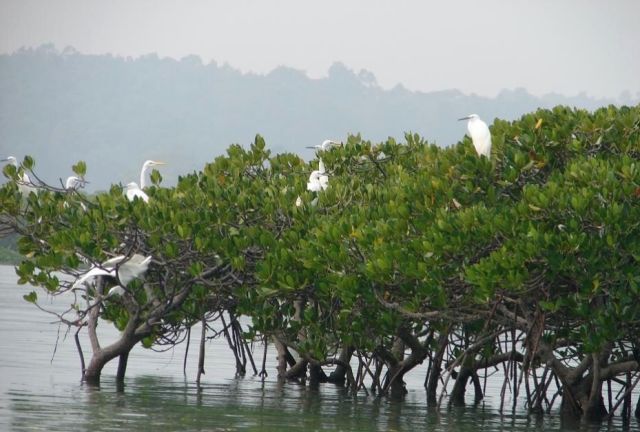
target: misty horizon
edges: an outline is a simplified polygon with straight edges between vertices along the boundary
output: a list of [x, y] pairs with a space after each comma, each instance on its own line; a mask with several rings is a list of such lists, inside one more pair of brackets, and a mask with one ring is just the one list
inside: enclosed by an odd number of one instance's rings
[[597, 100], [607, 101], [608, 104], [613, 101], [624, 105], [636, 104], [640, 102], [640, 90], [634, 94], [628, 89], [621, 90], [619, 94], [605, 97], [600, 97], [590, 94], [586, 89], [572, 94], [555, 91], [538, 94], [523, 86], [500, 88], [495, 94], [489, 95], [472, 91], [467, 93], [461, 89], [453, 87], [426, 91], [410, 88], [401, 81], [390, 87], [385, 87], [379, 83], [375, 72], [365, 69], [357, 70], [344, 62], [336, 60], [328, 67], [325, 74], [320, 76], [312, 76], [308, 71], [284, 64], [279, 65], [266, 72], [246, 71], [227, 62], [221, 62], [215, 59], [203, 59], [200, 55], [192, 53], [178, 58], [170, 56], [163, 56], [154, 51], [132, 56], [109, 52], [95, 54], [83, 52], [70, 45], [59, 47], [51, 41], [37, 46], [22, 46], [9, 53], [0, 53], [0, 55], [9, 55], [25, 51], [37, 51], [48, 50], [58, 55], [108, 56], [127, 61], [134, 61], [139, 59], [154, 58], [179, 62], [185, 61], [199, 63], [202, 67], [213, 66], [223, 68], [228, 68], [242, 75], [261, 77], [265, 77], [283, 69], [294, 71], [303, 74], [308, 80], [321, 80], [329, 78], [330, 70], [335, 66], [341, 66], [359, 76], [370, 85], [385, 90], [403, 89], [418, 94], [428, 94], [454, 91], [466, 96], [478, 96], [491, 99], [495, 99], [502, 93], [506, 92], [523, 90], [534, 96], [541, 97], [553, 96], [582, 97]]
[[284, 0], [274, 3], [249, 0], [210, 2], [195, 1], [184, 4], [163, 0], [129, 2], [125, 1], [65, 0], [46, 2], [35, 0], [4, 0], [0, 5], [0, 53], [12, 53], [20, 47], [37, 47], [48, 42], [62, 48], [69, 46], [86, 55], [110, 54], [134, 59], [151, 52], [162, 58], [181, 59], [193, 53], [205, 64], [215, 60], [216, 64], [229, 65], [240, 72], [265, 75], [282, 65], [303, 72], [311, 79], [326, 77], [332, 64], [339, 62], [356, 71], [370, 71], [381, 88], [389, 90], [401, 84], [404, 88], [425, 93], [457, 88], [466, 95], [495, 96], [503, 89], [524, 88], [536, 97], [548, 94], [577, 95], [584, 93], [595, 98], [634, 99], [640, 95], [640, 54], [638, 50], [640, 2], [620, 0], [613, 5], [592, 0], [540, 1], [532, 8], [502, 0], [488, 0], [480, 3], [469, 0], [446, 3], [408, 1], [399, 3], [359, 0], [344, 2], [330, 0], [317, 4]]
[[328, 138], [343, 141], [350, 135], [360, 134], [366, 140], [381, 142], [391, 137], [401, 141], [406, 133], [415, 133], [440, 146], [452, 145], [464, 138], [467, 128], [458, 118], [475, 112], [491, 125], [495, 118], [513, 120], [536, 109], [563, 105], [591, 110], [618, 102], [612, 98], [595, 99], [584, 95], [568, 96], [553, 94], [537, 97], [523, 88], [502, 90], [494, 99], [453, 90], [416, 92], [399, 85], [388, 91], [377, 84], [375, 74], [365, 71], [357, 72], [338, 62], [332, 65], [326, 78], [309, 78], [304, 72], [283, 66], [265, 75], [244, 73], [228, 65], [206, 64], [194, 56], [176, 60], [152, 54], [136, 58], [108, 55], [85, 55], [74, 49], [60, 50], [49, 44], [0, 56], [0, 156], [34, 156], [38, 172], [46, 181], [55, 182], [79, 159], [87, 162], [91, 189], [104, 189], [115, 183], [125, 184], [138, 176], [140, 166], [147, 158], [170, 162], [161, 169], [165, 185], [174, 184], [179, 175], [198, 170], [235, 143], [247, 145], [260, 133], [273, 153], [292, 152], [308, 160], [315, 155], [305, 147], [317, 144]]

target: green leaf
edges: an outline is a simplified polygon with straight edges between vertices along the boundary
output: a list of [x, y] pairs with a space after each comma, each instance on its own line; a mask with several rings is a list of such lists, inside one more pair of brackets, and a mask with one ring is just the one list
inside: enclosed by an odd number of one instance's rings
[[151, 183], [154, 185], [159, 185], [162, 181], [162, 176], [158, 170], [154, 169], [151, 172], [150, 177]]
[[277, 293], [279, 291], [278, 290], [270, 288], [265, 287], [261, 287], [257, 289], [259, 296], [264, 297], [269, 297]]
[[32, 157], [30, 156], [25, 156], [23, 161], [23, 165], [25, 169], [30, 170], [32, 170], [35, 165], [35, 163]]
[[72, 171], [76, 174], [81, 177], [84, 177], [86, 174], [86, 163], [83, 161], [79, 161], [78, 163], [72, 166]]
[[37, 299], [37, 293], [34, 291], [32, 291], [28, 294], [23, 296], [24, 300], [25, 300], [30, 303], [36, 303]]

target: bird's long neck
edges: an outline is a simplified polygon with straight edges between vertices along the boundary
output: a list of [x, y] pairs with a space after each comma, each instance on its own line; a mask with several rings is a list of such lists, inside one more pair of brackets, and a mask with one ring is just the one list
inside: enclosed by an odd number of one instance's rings
[[143, 165], [140, 175], [140, 188], [143, 189], [146, 187], [146, 172], [148, 168], [148, 166], [147, 165]]

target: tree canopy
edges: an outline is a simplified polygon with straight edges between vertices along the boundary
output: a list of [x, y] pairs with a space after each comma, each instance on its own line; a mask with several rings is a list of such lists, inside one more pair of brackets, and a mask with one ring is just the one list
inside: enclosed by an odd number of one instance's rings
[[[427, 358], [430, 363], [428, 390], [433, 403], [439, 378], [446, 375], [456, 381], [450, 399], [462, 402], [468, 378], [477, 383], [477, 370], [503, 364], [517, 365], [527, 379], [543, 380], [526, 398], [530, 409], [542, 409], [549, 382], [554, 378], [562, 390], [562, 410], [599, 418], [616, 409], [603, 403], [602, 384], [638, 369], [640, 224], [640, 107], [605, 107], [592, 112], [561, 107], [529, 113], [512, 122], [495, 120], [491, 128], [494, 146], [491, 158], [478, 157], [469, 139], [443, 149], [414, 134], [374, 144], [358, 136], [349, 136], [342, 146], [319, 152], [329, 175], [329, 188], [319, 192], [306, 191], [307, 178], [319, 161], [307, 163], [292, 153], [272, 155], [259, 135], [248, 149], [235, 144], [197, 173], [184, 174], [175, 187], [162, 187], [159, 172], [153, 172], [148, 202], [126, 200], [119, 184], [93, 197], [38, 183], [39, 192], [21, 196], [17, 183], [23, 170], [37, 179], [35, 161], [26, 157], [19, 169], [9, 165], [3, 171], [10, 180], [0, 190], [1, 222], [20, 234], [19, 249], [24, 258], [16, 268], [20, 283], [41, 286], [51, 295], [74, 295], [73, 309], [61, 318], [71, 326], [91, 328], [99, 316], [123, 331], [122, 340], [106, 348], [91, 340], [102, 365], [141, 342], [146, 346], [180, 342], [196, 321], [228, 318], [237, 360], [246, 354], [242, 340], [270, 339], [279, 351], [281, 377], [310, 377], [321, 381], [344, 380], [355, 389], [364, 387], [365, 376], [376, 393], [402, 393], [402, 376]], [[129, 257], [136, 253], [153, 258], [143, 279], [131, 282], [120, 297], [106, 297], [105, 279], [72, 291], [73, 281], [89, 268], [119, 254]], [[325, 376], [323, 366], [336, 365], [343, 377]], [[89, 177], [91, 171], [80, 161], [73, 171]], [[242, 330], [235, 318], [249, 316], [252, 324]], [[360, 366], [355, 375], [349, 368], [349, 359], [357, 357]], [[24, 297], [37, 303], [36, 291]], [[624, 389], [633, 388], [627, 377]]]

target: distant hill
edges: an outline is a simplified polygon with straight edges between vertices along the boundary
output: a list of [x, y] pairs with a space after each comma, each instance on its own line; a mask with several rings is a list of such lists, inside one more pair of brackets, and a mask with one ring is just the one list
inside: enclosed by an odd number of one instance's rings
[[266, 75], [244, 74], [226, 65], [205, 64], [195, 55], [177, 61], [151, 54], [134, 59], [104, 55], [83, 55], [70, 48], [60, 51], [52, 45], [44, 45], [36, 49], [22, 49], [10, 55], [0, 55], [0, 156], [13, 155], [21, 159], [26, 153], [36, 158], [37, 173], [50, 182], [69, 175], [71, 165], [79, 160], [87, 161], [91, 190], [108, 188], [109, 184], [137, 180], [140, 166], [147, 159], [159, 159], [170, 163], [161, 169], [166, 184], [172, 184], [180, 174], [198, 170], [233, 143], [248, 144], [257, 132], [263, 135], [273, 152], [291, 151], [310, 159], [312, 152], [303, 148], [329, 138], [344, 140], [349, 133], [361, 133], [365, 139], [379, 141], [391, 136], [401, 139], [405, 132], [415, 132], [440, 145], [451, 145], [465, 136], [465, 124], [456, 120], [463, 115], [476, 112], [489, 123], [496, 117], [512, 119], [537, 108], [562, 104], [590, 109], [615, 102], [611, 100], [595, 100], [582, 95], [567, 97], [555, 94], [535, 97], [523, 89], [504, 90], [495, 98], [466, 95], [456, 90], [426, 93], [409, 91], [401, 86], [388, 90], [381, 89], [372, 74], [366, 71], [354, 72], [338, 62], [331, 67], [327, 79], [310, 79], [302, 71], [281, 67]]

